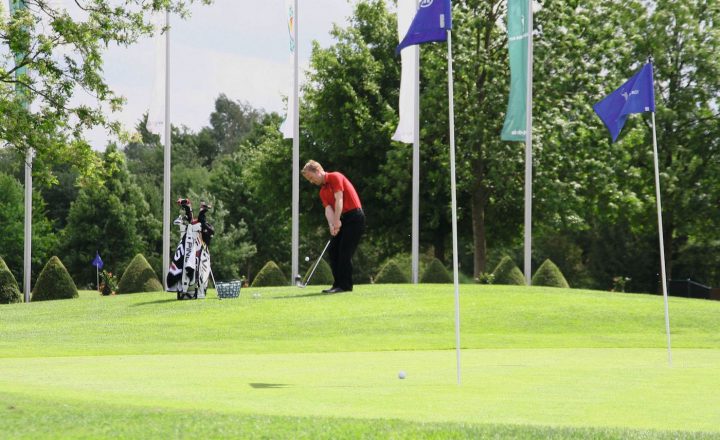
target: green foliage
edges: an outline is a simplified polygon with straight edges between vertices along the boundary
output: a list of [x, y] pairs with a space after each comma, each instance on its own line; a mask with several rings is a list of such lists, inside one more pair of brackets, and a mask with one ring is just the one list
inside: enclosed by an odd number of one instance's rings
[[[53, 2], [22, 1], [9, 20], [0, 19], [0, 45], [8, 49], [17, 56], [3, 55], [0, 59], [0, 113], [4, 116], [0, 126], [2, 137], [12, 148], [22, 153], [31, 147], [35, 152], [33, 172], [36, 181], [53, 181], [52, 166], [61, 163], [77, 164], [83, 175], [91, 176], [99, 163], [89, 144], [83, 140], [83, 131], [98, 126], [121, 135], [121, 126], [110, 117], [107, 108], [117, 112], [121, 107], [125, 99], [111, 90], [103, 77], [103, 50], [110, 44], [125, 46], [133, 44], [154, 32], [151, 20], [152, 12], [166, 10], [183, 15], [187, 15], [187, 5], [195, 0], [140, 1], [126, 2], [120, 7], [110, 0], [94, 0], [89, 3], [77, 3], [86, 13], [75, 14], [72, 7]], [[79, 90], [91, 96], [90, 100], [73, 99]], [[37, 104], [34, 110], [28, 106], [29, 101]], [[199, 4], [210, 0], [197, 0]]]
[[559, 268], [550, 259], [546, 259], [537, 270], [531, 279], [532, 285], [565, 288], [570, 288], [565, 278]]
[[[22, 279], [24, 263], [24, 192], [22, 184], [16, 179], [6, 174], [0, 173], [0, 242], [0, 247], [13, 275], [17, 279]], [[52, 223], [46, 218], [46, 205], [39, 193], [33, 191], [32, 247], [32, 270], [35, 274], [39, 272], [56, 246], [58, 240], [57, 235], [53, 233]]]
[[278, 266], [274, 261], [268, 261], [258, 273], [250, 286], [254, 287], [275, 286], [284, 286], [289, 284], [289, 281]]
[[153, 292], [162, 291], [163, 287], [157, 277], [155, 272], [142, 254], [137, 254], [126, 268], [122, 276], [118, 285], [117, 293], [123, 294], [145, 292]]
[[128, 172], [124, 157], [115, 147], [111, 146], [103, 153], [102, 184], [84, 182], [76, 200], [72, 203], [68, 218], [68, 225], [63, 232], [62, 248], [70, 271], [81, 284], [86, 285], [94, 284], [96, 278], [94, 269], [89, 263], [97, 250], [107, 267], [123, 269], [140, 250], [146, 252], [151, 260], [160, 255], [161, 239], [161, 222], [153, 216], [141, 190], [135, 183], [132, 175]]
[[409, 276], [400, 267], [396, 261], [388, 260], [381, 268], [374, 280], [375, 284], [394, 284], [409, 283], [410, 281]]
[[510, 257], [504, 256], [493, 271], [493, 284], [512, 285], [524, 285], [526, 284], [524, 275]]
[[16, 281], [2, 257], [0, 257], [0, 304], [18, 303], [23, 301], [23, 298]]
[[430, 262], [426, 267], [419, 281], [422, 283], [452, 283], [453, 281], [452, 277], [445, 267], [438, 259], [434, 258]]
[[32, 292], [31, 301], [39, 301], [63, 299], [77, 298], [79, 296], [77, 288], [66, 268], [57, 256], [52, 256], [39, 275]]
[[[320, 260], [320, 261], [310, 281], [310, 285], [319, 285], [332, 284], [334, 281], [332, 270], [328, 262], [324, 258]], [[308, 268], [303, 278], [303, 283], [307, 280], [313, 267], [316, 262], [312, 262]]]

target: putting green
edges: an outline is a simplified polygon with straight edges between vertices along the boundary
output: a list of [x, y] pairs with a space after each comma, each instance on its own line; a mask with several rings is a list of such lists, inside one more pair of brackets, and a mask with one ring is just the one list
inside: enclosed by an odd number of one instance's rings
[[[50, 400], [186, 410], [210, 409], [216, 412], [289, 416], [398, 419], [416, 422], [458, 422], [476, 424], [511, 424], [720, 432], [720, 349], [675, 349], [673, 367], [668, 366], [665, 349], [615, 349], [595, 348], [591, 349], [470, 349], [461, 351], [462, 385], [456, 384], [456, 358], [453, 350], [320, 353], [155, 355], [24, 358], [0, 358], [0, 392]], [[397, 379], [400, 369], [407, 373], [407, 379]]]

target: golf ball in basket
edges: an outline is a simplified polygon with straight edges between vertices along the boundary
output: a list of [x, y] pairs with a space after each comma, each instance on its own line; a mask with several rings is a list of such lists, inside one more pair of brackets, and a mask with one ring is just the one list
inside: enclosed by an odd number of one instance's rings
[[310, 258], [306, 256], [305, 259], [306, 262], [310, 260]]
[[398, 378], [401, 379], [405, 379], [406, 375], [407, 374], [403, 371], [400, 371], [398, 374]]

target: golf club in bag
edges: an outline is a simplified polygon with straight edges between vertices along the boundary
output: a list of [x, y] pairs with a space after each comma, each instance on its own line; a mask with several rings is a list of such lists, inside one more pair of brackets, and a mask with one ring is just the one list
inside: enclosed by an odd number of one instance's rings
[[329, 246], [331, 239], [329, 239], [320, 255], [314, 265], [310, 273], [304, 283], [302, 282], [302, 278], [300, 274], [297, 274], [295, 279], [297, 287], [301, 288], [305, 288], [308, 284], [321, 260], [324, 254]]
[[206, 213], [211, 207], [203, 202], [197, 219], [193, 218], [190, 200], [186, 199], [178, 199], [178, 205], [185, 211], [185, 217], [181, 214], [173, 223], [179, 226], [181, 239], [167, 273], [167, 281], [168, 291], [177, 291], [177, 299], [193, 299], [204, 298], [211, 274], [209, 244], [215, 229], [206, 220]]

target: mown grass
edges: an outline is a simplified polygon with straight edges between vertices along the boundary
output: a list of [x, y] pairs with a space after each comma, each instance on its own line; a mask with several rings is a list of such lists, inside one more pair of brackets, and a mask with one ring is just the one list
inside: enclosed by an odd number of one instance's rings
[[[372, 438], [717, 438], [720, 430], [720, 302], [670, 298], [674, 364], [667, 366], [662, 297], [560, 289], [462, 285], [462, 385], [456, 384], [452, 286], [360, 286], [354, 293], [329, 296], [289, 287], [244, 290], [238, 300], [175, 301], [170, 293], [101, 297], [93, 292], [82, 292], [79, 300], [0, 306], [0, 432], [12, 438], [77, 437], [146, 438], [169, 437]], [[397, 380], [398, 370], [408, 371], [407, 380]]]

